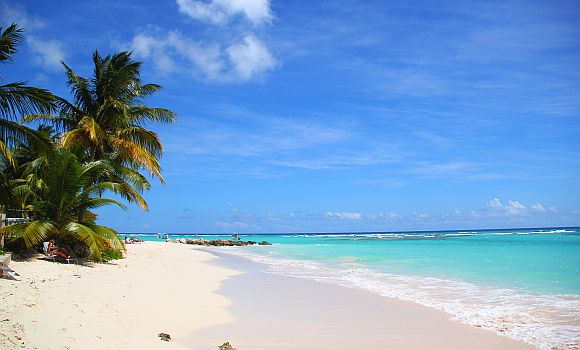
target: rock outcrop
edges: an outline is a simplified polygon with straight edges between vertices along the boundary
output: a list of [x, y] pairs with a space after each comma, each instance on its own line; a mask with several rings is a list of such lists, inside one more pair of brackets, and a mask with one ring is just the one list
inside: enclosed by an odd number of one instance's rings
[[229, 342], [225, 342], [225, 343], [219, 346], [218, 349], [219, 350], [235, 350], [237, 349], [233, 347]]
[[195, 239], [185, 238], [180, 238], [178, 239], [168, 239], [166, 242], [187, 244], [203, 246], [237, 246], [260, 245], [271, 245], [271, 243], [264, 241], [259, 242], [253, 241], [226, 240], [219, 239], [217, 240]]

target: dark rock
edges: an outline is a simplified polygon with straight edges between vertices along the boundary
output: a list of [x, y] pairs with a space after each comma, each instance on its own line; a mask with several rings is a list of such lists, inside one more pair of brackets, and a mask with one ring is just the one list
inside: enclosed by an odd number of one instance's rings
[[225, 343], [219, 346], [218, 349], [219, 350], [235, 350], [237, 349], [233, 347], [229, 342], [225, 342]]
[[170, 341], [171, 339], [170, 335], [166, 333], [159, 333], [158, 336], [159, 336], [161, 340], [166, 341]]
[[196, 239], [192, 239], [189, 238], [185, 239], [170, 239], [166, 242], [187, 244], [205, 246], [236, 246], [259, 245], [271, 245], [271, 243], [264, 241], [260, 242], [250, 241], [226, 240], [220, 239], [214, 240]]

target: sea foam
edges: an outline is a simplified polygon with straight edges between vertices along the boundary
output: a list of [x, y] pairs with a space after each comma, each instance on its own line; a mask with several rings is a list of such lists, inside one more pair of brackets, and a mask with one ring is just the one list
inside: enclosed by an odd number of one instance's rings
[[580, 297], [576, 295], [537, 295], [519, 290], [494, 288], [482, 286], [455, 280], [394, 274], [375, 271], [357, 263], [351, 259], [339, 261], [334, 265], [319, 262], [284, 258], [271, 253], [260, 252], [260, 250], [250, 251], [233, 248], [226, 251], [267, 265], [266, 272], [288, 276], [304, 278], [354, 288], [360, 288], [387, 297], [410, 301], [451, 314], [451, 319], [467, 324], [492, 330], [500, 334], [535, 345], [542, 349], [580, 349]]

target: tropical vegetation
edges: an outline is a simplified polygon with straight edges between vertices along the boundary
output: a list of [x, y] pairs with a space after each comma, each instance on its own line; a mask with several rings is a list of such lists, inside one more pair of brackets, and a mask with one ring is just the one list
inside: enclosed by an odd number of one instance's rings
[[[25, 82], [20, 81], [0, 85], [0, 155], [5, 162], [12, 163], [13, 161], [10, 147], [21, 142], [26, 142], [38, 145], [47, 145], [47, 140], [33, 130], [23, 126], [17, 122], [19, 116], [34, 113], [48, 114], [52, 111], [55, 98], [48, 90], [28, 86]], [[22, 30], [14, 23], [4, 30], [0, 26], [0, 63], [4, 64], [12, 61], [12, 57], [17, 51], [18, 46], [23, 39]]]
[[[121, 256], [124, 246], [115, 230], [98, 224], [94, 209], [107, 205], [126, 206], [116, 199], [106, 198], [107, 194], [112, 194], [147, 210], [148, 206], [142, 195], [151, 188], [149, 178], [157, 178], [164, 184], [160, 163], [163, 148], [157, 134], [146, 128], [153, 123], [172, 123], [176, 116], [171, 110], [145, 105], [145, 99], [160, 89], [159, 84], [142, 84], [140, 76], [141, 63], [133, 60], [129, 51], [103, 56], [96, 50], [93, 55], [93, 75], [88, 78], [79, 75], [63, 62], [66, 79], [71, 95], [70, 100], [52, 95], [49, 91], [28, 86], [23, 81], [0, 86], [0, 209], [20, 215], [25, 221], [0, 228], [0, 235], [28, 249], [37, 247], [44, 241], [54, 238], [69, 245], [79, 254], [99, 261]], [[3, 31], [0, 27], [0, 61], [10, 63], [22, 38], [22, 29], [13, 24]]]

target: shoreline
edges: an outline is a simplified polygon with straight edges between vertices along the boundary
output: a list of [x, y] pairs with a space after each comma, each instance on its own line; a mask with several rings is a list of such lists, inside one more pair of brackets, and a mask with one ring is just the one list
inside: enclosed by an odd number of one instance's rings
[[204, 329], [196, 333], [197, 339], [217, 339], [222, 334], [228, 334], [231, 344], [242, 349], [262, 350], [323, 349], [333, 350], [366, 349], [403, 349], [416, 350], [429, 348], [437, 350], [452, 349], [537, 349], [535, 346], [486, 329], [468, 325], [452, 320], [450, 314], [411, 302], [382, 296], [369, 291], [295, 277], [266, 272], [267, 266], [244, 257], [233, 255], [216, 248], [202, 248], [220, 258], [213, 262], [225, 267], [237, 266], [243, 273], [225, 281], [218, 291], [233, 301], [229, 309], [234, 317], [234, 322]]
[[[97, 349], [112, 348], [135, 349], [214, 349], [227, 341], [239, 350], [334, 349], [467, 349], [534, 349], [533, 346], [479, 328], [450, 321], [447, 314], [410, 302], [386, 298], [360, 290], [262, 272], [259, 264], [242, 258], [229, 256], [218, 249], [199, 249], [186, 245], [149, 242], [128, 246], [127, 258], [109, 263], [92, 266], [54, 264], [46, 261], [13, 262], [11, 266], [21, 274], [21, 282], [0, 280], [1, 314], [0, 327], [0, 347], [8, 349]], [[171, 334], [171, 342], [162, 342], [157, 335], [161, 332]]]

